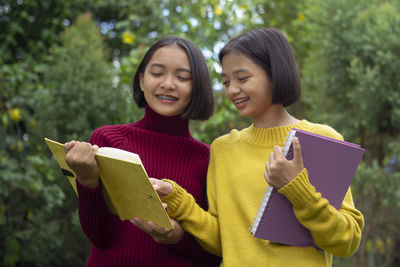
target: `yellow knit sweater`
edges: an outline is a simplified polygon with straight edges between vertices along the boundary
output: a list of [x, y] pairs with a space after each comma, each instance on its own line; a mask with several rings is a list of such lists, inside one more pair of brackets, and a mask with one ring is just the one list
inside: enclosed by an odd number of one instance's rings
[[208, 212], [201, 209], [184, 189], [172, 182], [174, 186], [173, 192], [162, 199], [168, 206], [168, 212], [171, 217], [179, 221], [185, 230], [194, 236], [203, 247], [212, 253], [223, 256], [222, 266], [272, 266], [287, 267], [298, 266], [311, 267], [332, 266], [332, 254], [341, 257], [351, 256], [358, 248], [364, 223], [362, 214], [354, 206], [350, 188], [339, 211], [333, 208], [315, 189], [309, 182], [306, 168], [287, 185], [278, 191], [283, 194], [292, 202], [295, 214], [301, 223], [310, 230], [315, 242], [323, 251], [318, 250], [312, 247], [298, 247], [281, 245], [253, 237], [248, 229], [256, 216], [265, 191], [268, 186], [263, 175], [265, 170], [265, 164], [274, 145], [282, 146], [285, 139], [292, 127], [309, 131], [342, 140], [342, 136], [330, 127], [325, 125], [315, 124], [303, 120], [295, 125], [271, 128], [258, 128], [251, 126], [240, 131], [232, 130], [230, 134], [225, 135], [216, 139], [211, 146], [210, 162], [207, 180], [207, 192], [209, 204]]

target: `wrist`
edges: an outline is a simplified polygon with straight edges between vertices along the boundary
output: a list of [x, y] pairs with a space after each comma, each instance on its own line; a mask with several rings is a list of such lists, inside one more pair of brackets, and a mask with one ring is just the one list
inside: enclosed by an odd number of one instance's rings
[[82, 180], [77, 177], [78, 180], [81, 185], [87, 188], [91, 188], [91, 189], [95, 188], [99, 186], [99, 179], [97, 178], [98, 179], [88, 180]]

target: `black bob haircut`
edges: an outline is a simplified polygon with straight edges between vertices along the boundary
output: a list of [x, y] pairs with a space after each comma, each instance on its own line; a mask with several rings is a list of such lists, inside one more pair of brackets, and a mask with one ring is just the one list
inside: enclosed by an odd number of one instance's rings
[[279, 30], [272, 28], [262, 28], [243, 33], [232, 39], [225, 45], [219, 53], [219, 60], [222, 64], [223, 57], [229, 53], [237, 53], [249, 57], [255, 63], [262, 67], [268, 75], [273, 87], [272, 96], [272, 104], [281, 104], [286, 107], [296, 102], [301, 97], [301, 85], [299, 73], [292, 48], [287, 39]]
[[214, 108], [214, 104], [213, 91], [207, 65], [204, 57], [201, 51], [191, 40], [172, 35], [163, 38], [154, 43], [148, 50], [144, 56], [134, 76], [132, 92], [135, 101], [139, 107], [143, 107], [147, 105], [143, 92], [141, 91], [139, 78], [141, 74], [144, 74], [145, 69], [155, 52], [160, 48], [168, 46], [175, 45], [184, 50], [188, 56], [191, 68], [192, 82], [192, 90], [190, 103], [181, 116], [186, 119], [201, 120], [207, 120], [213, 114]]

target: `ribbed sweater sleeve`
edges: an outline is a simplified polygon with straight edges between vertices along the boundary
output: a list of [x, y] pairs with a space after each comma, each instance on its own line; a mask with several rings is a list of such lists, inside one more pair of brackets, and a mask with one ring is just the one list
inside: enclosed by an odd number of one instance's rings
[[166, 204], [167, 202], [169, 208], [167, 209], [170, 216], [180, 222], [185, 230], [194, 236], [204, 249], [212, 253], [221, 256], [222, 254], [222, 249], [216, 202], [215, 189], [213, 182], [216, 176], [216, 171], [214, 158], [214, 154], [211, 148], [210, 162], [207, 175], [208, 183], [207, 185], [209, 208], [208, 212], [196, 204], [195, 199], [174, 181], [166, 180], [173, 185], [173, 192], [162, 199]]
[[[329, 201], [321, 195], [309, 181], [307, 169], [303, 169], [295, 179], [279, 190], [279, 192], [285, 195], [292, 203], [294, 212], [300, 223], [310, 230], [315, 242], [319, 247], [336, 256], [343, 257], [348, 257], [354, 254], [358, 247], [361, 240], [361, 233], [364, 226], [364, 220], [361, 212], [355, 209], [350, 188], [348, 190], [340, 209], [336, 210], [333, 206], [329, 205]], [[333, 130], [327, 131], [326, 128], [316, 125], [314, 131], [323, 133], [327, 136], [341, 140], [343, 140], [342, 136]]]
[[98, 187], [91, 189], [82, 186], [76, 179], [79, 201], [79, 216], [82, 230], [92, 244], [100, 248], [107, 247], [111, 242], [117, 230], [116, 220], [115, 216], [108, 212], [103, 196], [102, 187], [100, 183]]
[[308, 174], [305, 168], [297, 177], [278, 191], [284, 195], [292, 202], [294, 212], [299, 221], [310, 231], [316, 244], [321, 248], [331, 253], [336, 256], [343, 257], [350, 257], [357, 249], [361, 239], [361, 234], [364, 224], [363, 217], [360, 211], [354, 208], [350, 187], [340, 209], [336, 210], [333, 206], [329, 205], [329, 201], [321, 196], [310, 183], [308, 179]]
[[[116, 234], [117, 228], [117, 220], [116, 216], [108, 212], [103, 195], [103, 187], [100, 180], [99, 186], [93, 189], [90, 189], [83, 186], [76, 179], [79, 202], [79, 216], [82, 230], [92, 244], [100, 248], [104, 248], [110, 245]], [[91, 136], [89, 140], [90, 144], [95, 144], [100, 147], [107, 146], [107, 142], [105, 138], [96, 131]]]
[[188, 233], [192, 234], [205, 249], [213, 254], [221, 256], [222, 255], [222, 251], [219, 234], [219, 229], [217, 217], [204, 210], [197, 204], [193, 197], [184, 189], [174, 182], [165, 178], [164, 180], [170, 182], [173, 186], [173, 192], [162, 199], [162, 201], [168, 204], [168, 213], [172, 219], [173, 218], [180, 222], [182, 226]]
[[[143, 119], [135, 123], [120, 125], [103, 126], [95, 130], [88, 141], [93, 145], [113, 147], [133, 152], [139, 155], [149, 177], [161, 179], [168, 178], [182, 185], [195, 199], [202, 207], [206, 204], [203, 194], [209, 157], [209, 146], [198, 141], [191, 137], [188, 127], [188, 121], [179, 117], [163, 117], [146, 107], [146, 113]], [[107, 210], [103, 195], [103, 189], [101, 182], [97, 188], [89, 189], [77, 183], [79, 206], [79, 217], [82, 230], [93, 245], [86, 266], [116, 266], [120, 267], [129, 266], [217, 266], [219, 262], [218, 258], [202, 249], [193, 237], [186, 232], [178, 243], [170, 245], [157, 243], [146, 233], [135, 226], [127, 220], [122, 222], [118, 217]]]

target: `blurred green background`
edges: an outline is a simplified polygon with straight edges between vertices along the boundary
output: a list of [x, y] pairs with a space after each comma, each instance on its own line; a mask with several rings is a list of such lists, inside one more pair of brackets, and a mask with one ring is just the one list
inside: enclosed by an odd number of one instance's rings
[[284, 32], [293, 46], [302, 77], [303, 99], [289, 110], [297, 118], [329, 124], [341, 133], [347, 141], [360, 143], [367, 150], [352, 185], [356, 206], [364, 213], [366, 223], [360, 248], [352, 258], [334, 258], [334, 266], [400, 266], [400, 130], [400, 6], [398, 0], [298, 0], [238, 0], [161, 0], [134, 1], [94, 0], [0, 0], [0, 266], [84, 266], [90, 246], [80, 229], [77, 213], [77, 197], [59, 170], [42, 138], [47, 137], [63, 142], [71, 140], [87, 140], [92, 130], [104, 124], [128, 123], [139, 119], [143, 114], [132, 101], [129, 89], [136, 67], [148, 47], [156, 40], [168, 34], [175, 34], [190, 38], [201, 48], [208, 62], [214, 85], [217, 106], [214, 116], [208, 121], [191, 123], [192, 135], [207, 143], [232, 129], [246, 127], [251, 121], [239, 117], [234, 107], [224, 98], [219, 75], [220, 68], [216, 57], [220, 48], [227, 40], [243, 31], [259, 27], [276, 27]]

